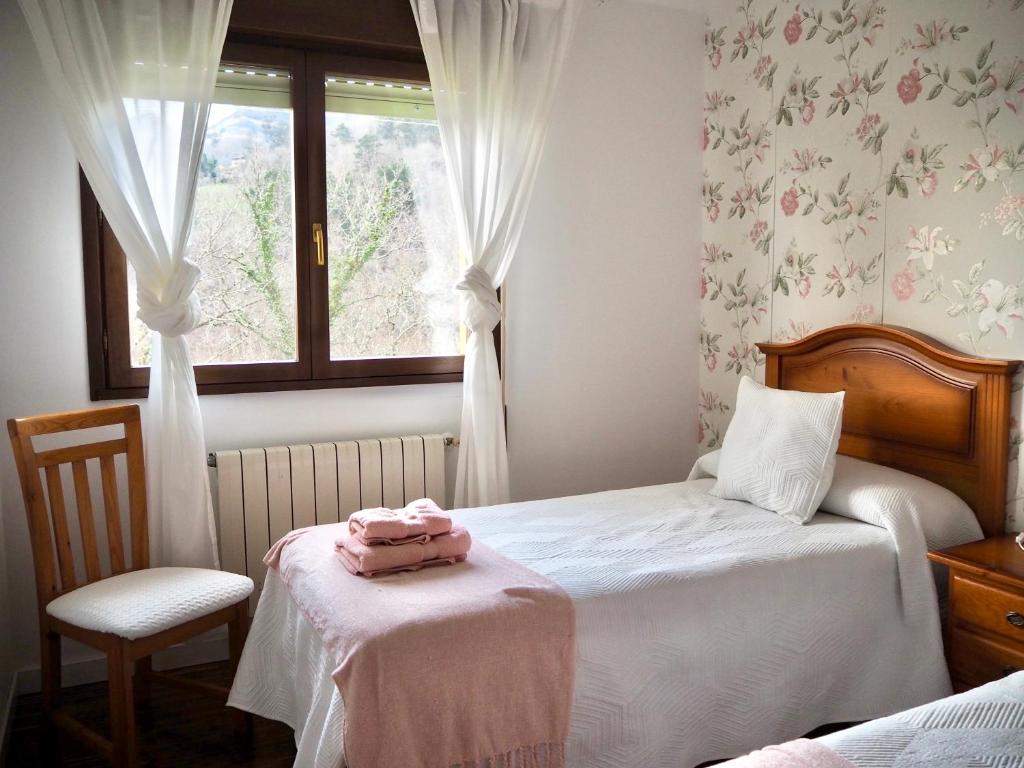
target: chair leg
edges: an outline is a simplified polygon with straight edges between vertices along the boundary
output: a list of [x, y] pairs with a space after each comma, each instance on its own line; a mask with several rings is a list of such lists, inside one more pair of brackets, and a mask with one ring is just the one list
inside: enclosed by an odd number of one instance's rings
[[43, 720], [41, 751], [45, 764], [56, 764], [59, 760], [59, 737], [52, 719], [53, 714], [60, 705], [61, 691], [61, 638], [59, 634], [44, 629], [41, 635], [41, 680]]
[[148, 656], [136, 660], [134, 663], [134, 678], [135, 694], [138, 702], [148, 704], [151, 696], [151, 689], [152, 657]]
[[60, 703], [61, 675], [61, 638], [59, 634], [44, 630], [41, 639], [41, 669], [42, 701], [43, 712], [49, 718]]
[[133, 665], [127, 641], [119, 640], [108, 653], [108, 674], [111, 738], [113, 749], [113, 768], [133, 768], [136, 764], [136, 738], [132, 671]]
[[[237, 672], [249, 627], [248, 598], [236, 604], [234, 618], [228, 623], [230, 668], [233, 677]], [[254, 725], [251, 713], [236, 709], [234, 713], [236, 735], [243, 744], [247, 746], [251, 744]]]

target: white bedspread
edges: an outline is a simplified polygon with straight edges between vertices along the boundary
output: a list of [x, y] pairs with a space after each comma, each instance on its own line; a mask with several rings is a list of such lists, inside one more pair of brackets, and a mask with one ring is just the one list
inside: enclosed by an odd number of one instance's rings
[[[578, 661], [568, 763], [575, 768], [690, 766], [793, 738], [825, 723], [871, 719], [946, 696], [950, 691], [942, 650], [934, 592], [919, 525], [882, 518], [873, 525], [820, 512], [809, 525], [799, 526], [751, 505], [709, 497], [710, 479], [691, 482], [453, 512], [480, 540], [560, 584], [574, 600], [577, 609]], [[264, 588], [229, 704], [295, 727], [298, 751], [295, 766], [333, 768], [343, 765], [342, 725], [345, 707], [330, 677], [333, 663], [273, 572]]]
[[819, 738], [821, 742], [861, 768], [980, 768], [985, 765], [1003, 768], [1024, 768], [1024, 671], [1011, 676], [970, 691]]

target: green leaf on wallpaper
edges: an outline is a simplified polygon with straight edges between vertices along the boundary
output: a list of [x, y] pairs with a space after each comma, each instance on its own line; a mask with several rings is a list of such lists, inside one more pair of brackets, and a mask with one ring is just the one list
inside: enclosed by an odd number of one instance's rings
[[783, 110], [782, 117], [785, 121], [788, 126], [793, 126], [794, 121], [791, 112], [787, 109]]
[[848, 35], [852, 33], [856, 29], [857, 25], [857, 19], [851, 19], [847, 26], [843, 30], [843, 34]]
[[979, 97], [983, 98], [991, 95], [994, 91], [996, 86], [994, 80], [988, 79], [978, 92]]
[[887, 196], [892, 194], [895, 190], [898, 179], [894, 171], [889, 177], [886, 188], [886, 192]]
[[[841, 178], [838, 188], [838, 193], [841, 197], [847, 190], [850, 178], [850, 174], [849, 172]], [[832, 204], [838, 205], [837, 201]]]
[[950, 77], [950, 69], [948, 66], [944, 68], [942, 75], [942, 81], [948, 85]]
[[938, 97], [941, 93], [943, 89], [943, 83], [938, 83], [932, 88], [927, 97], [928, 100], [933, 100]]
[[764, 22], [765, 26], [770, 25], [774, 18], [778, 7], [776, 7], [771, 9], [771, 11], [767, 15]]
[[966, 306], [963, 304], [954, 304], [947, 308], [946, 313], [949, 317], [957, 317], [963, 314], [966, 310]]
[[1024, 5], [1024, 0], [1014, 0], [1011, 6], [1011, 10], [1015, 11], [1021, 9]]
[[921, 299], [921, 303], [928, 303], [932, 301], [938, 294], [938, 290], [934, 289], [931, 289], [923, 295]]
[[985, 67], [989, 56], [994, 46], [994, 41], [991, 41], [979, 52], [976, 63], [978, 69], [981, 69]]
[[970, 270], [968, 276], [971, 283], [976, 282], [985, 265], [984, 260], [973, 265]]
[[906, 182], [902, 178], [898, 178], [896, 183], [896, 187], [898, 195], [904, 199], [908, 198], [909, 191]]
[[[819, 26], [815, 25], [815, 26], [811, 27], [807, 34], [806, 39], [808, 41], [812, 39], [816, 34], [818, 32]], [[1021, 1], [1024, 2], [1024, 0]]]
[[848, 113], [850, 106], [850, 102], [847, 100], [843, 100], [841, 109], [841, 113], [844, 117]]
[[802, 215], [806, 216], [813, 212], [814, 208], [814, 203], [809, 203], [803, 210]]
[[960, 280], [954, 279], [952, 283], [954, 287], [962, 298], [967, 298], [970, 296], [972, 291], [969, 285]]
[[830, 33], [826, 39], [826, 43], [831, 44], [835, 42], [839, 38], [840, 34], [840, 30], [834, 30]]
[[881, 61], [876, 67], [873, 72], [872, 76], [872, 80], [878, 79], [881, 76], [885, 69], [888, 61], [887, 57]]
[[964, 79], [968, 81], [971, 85], [975, 85], [977, 82], [977, 77], [975, 73], [972, 69], [966, 67], [960, 69], [959, 72]]
[[986, 117], [985, 122], [986, 127], [992, 122], [999, 113], [1000, 107], [997, 106], [990, 110]]
[[849, 56], [851, 59], [856, 52], [860, 45], [860, 41], [856, 40], [850, 47], [849, 52]]
[[971, 100], [972, 95], [969, 91], [965, 91], [960, 93], [954, 101], [954, 106], [963, 107], [967, 105]]
[[832, 10], [830, 15], [835, 22], [840, 24], [843, 23], [844, 18], [842, 13], [836, 10]]

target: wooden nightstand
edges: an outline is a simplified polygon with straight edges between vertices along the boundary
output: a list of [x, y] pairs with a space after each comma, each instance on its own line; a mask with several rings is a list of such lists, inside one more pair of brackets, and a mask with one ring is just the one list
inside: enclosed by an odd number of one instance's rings
[[1013, 535], [1003, 535], [944, 550], [929, 553], [929, 560], [949, 567], [949, 616], [946, 631], [946, 652], [954, 687], [959, 692], [997, 679], [1024, 668], [1024, 552], [1015, 543]]

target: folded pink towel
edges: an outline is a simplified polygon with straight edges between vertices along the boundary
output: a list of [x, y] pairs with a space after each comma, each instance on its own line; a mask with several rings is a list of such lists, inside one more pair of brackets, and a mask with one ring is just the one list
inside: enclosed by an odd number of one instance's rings
[[350, 572], [371, 576], [377, 573], [399, 569], [414, 569], [432, 561], [463, 561], [471, 548], [471, 538], [465, 527], [453, 525], [449, 533], [433, 536], [427, 543], [413, 543], [388, 546], [371, 546], [363, 543], [349, 532], [344, 531], [336, 538], [335, 545], [338, 554]]
[[719, 768], [857, 768], [853, 764], [832, 750], [818, 742], [805, 739], [798, 739], [779, 745], [770, 746], [723, 764]]
[[339, 558], [347, 570], [354, 575], [363, 576], [370, 578], [378, 576], [407, 572], [412, 572], [427, 568], [444, 565], [452, 565], [466, 560], [468, 555], [430, 560], [392, 568], [387, 568], [366, 572], [358, 571], [358, 560], [344, 549], [339, 549], [338, 554]]
[[[364, 544], [372, 546], [382, 544], [400, 545], [420, 540], [423, 544], [432, 537], [444, 534], [451, 530], [451, 518], [430, 499], [419, 499], [408, 504], [402, 509], [394, 510], [383, 508], [367, 509], [352, 513], [349, 518], [349, 532]], [[429, 538], [421, 539], [424, 535]]]

